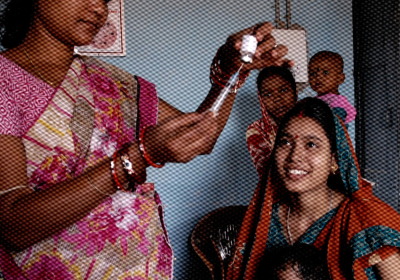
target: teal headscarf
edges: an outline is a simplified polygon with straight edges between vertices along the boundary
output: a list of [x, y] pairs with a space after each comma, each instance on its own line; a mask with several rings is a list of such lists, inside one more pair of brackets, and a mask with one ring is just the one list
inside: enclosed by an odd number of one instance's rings
[[350, 139], [348, 139], [348, 135], [343, 123], [338, 115], [334, 115], [335, 126], [336, 130], [336, 136], [337, 156], [339, 168], [340, 173], [344, 187], [345, 194], [348, 196], [355, 192], [359, 189], [359, 178], [358, 169], [355, 160], [355, 158], [352, 152], [353, 148]]

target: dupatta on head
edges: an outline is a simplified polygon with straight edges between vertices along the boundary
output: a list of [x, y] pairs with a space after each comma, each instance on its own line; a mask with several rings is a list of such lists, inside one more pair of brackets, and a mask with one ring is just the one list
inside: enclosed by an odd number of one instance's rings
[[[341, 204], [337, 213], [319, 235], [313, 245], [320, 249], [328, 247], [327, 256], [328, 266], [331, 279], [338, 280], [350, 279], [363, 280], [372, 279], [367, 276], [372, 273], [372, 266], [383, 260], [399, 250], [400, 244], [400, 216], [395, 210], [385, 203], [373, 196], [371, 183], [362, 179], [357, 160], [350, 138], [341, 119], [335, 115], [337, 156], [340, 173], [343, 183], [340, 190], [348, 197]], [[270, 172], [268, 178], [259, 182], [243, 221], [236, 243], [236, 252], [228, 270], [227, 279], [255, 279], [256, 272], [265, 250], [268, 236], [272, 210], [272, 205], [279, 200], [277, 187], [269, 177], [273, 174]]]

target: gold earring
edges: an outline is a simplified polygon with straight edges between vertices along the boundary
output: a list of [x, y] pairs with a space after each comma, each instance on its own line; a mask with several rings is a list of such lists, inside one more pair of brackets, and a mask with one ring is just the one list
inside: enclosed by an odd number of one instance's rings
[[333, 165], [331, 169], [333, 175], [336, 175], [336, 172], [338, 168], [336, 165]]

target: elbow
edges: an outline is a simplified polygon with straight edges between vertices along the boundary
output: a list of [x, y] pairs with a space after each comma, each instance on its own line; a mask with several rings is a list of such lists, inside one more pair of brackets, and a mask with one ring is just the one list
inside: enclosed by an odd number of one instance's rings
[[8, 231], [7, 232], [3, 231], [2, 230], [0, 241], [1, 245], [9, 252], [19, 252], [24, 250], [26, 246], [23, 245], [21, 241], [21, 238], [15, 238], [15, 235], [14, 235]]
[[22, 235], [22, 231], [17, 229], [13, 223], [7, 223], [3, 221], [0, 224], [0, 244], [9, 252], [18, 252], [22, 251], [30, 246], [32, 244], [27, 244], [29, 243], [28, 236], [24, 235]]

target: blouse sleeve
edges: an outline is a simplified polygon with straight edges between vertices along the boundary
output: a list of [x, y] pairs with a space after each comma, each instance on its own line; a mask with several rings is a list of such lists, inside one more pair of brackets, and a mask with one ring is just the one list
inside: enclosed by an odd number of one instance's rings
[[269, 164], [270, 158], [272, 151], [271, 147], [268, 145], [262, 136], [257, 129], [250, 125], [247, 130], [246, 133], [247, 147], [251, 157], [254, 165], [260, 178], [265, 170], [266, 166]]
[[158, 98], [156, 89], [155, 85], [151, 83], [140, 77], [136, 77], [139, 83], [140, 90], [139, 99], [140, 124], [139, 131], [145, 126], [151, 125], [155, 125], [157, 123], [158, 111]]
[[10, 135], [18, 137], [21, 137], [21, 133], [20, 129], [21, 125], [21, 119], [16, 100], [13, 98], [12, 94], [9, 93], [7, 89], [4, 85], [0, 85], [0, 134], [5, 135]]

